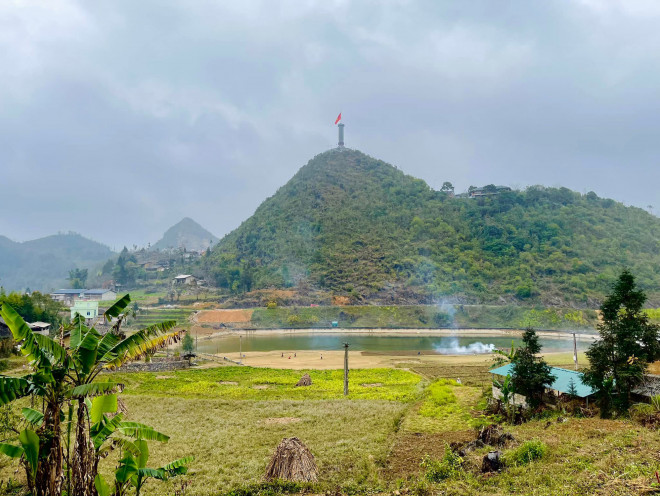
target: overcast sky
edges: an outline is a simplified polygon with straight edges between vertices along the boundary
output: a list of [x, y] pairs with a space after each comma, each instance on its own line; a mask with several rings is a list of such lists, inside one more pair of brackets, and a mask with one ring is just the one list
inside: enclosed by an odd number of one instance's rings
[[346, 1], [342, 0], [126, 1], [5, 0], [0, 3], [0, 234], [21, 241], [71, 229], [114, 248], [156, 241], [168, 227], [188, 215], [220, 237], [236, 227], [313, 156], [336, 145], [335, 116], [343, 111], [347, 145], [389, 162], [439, 188], [443, 181], [452, 181], [457, 190], [490, 183], [523, 187], [530, 184], [560, 185], [660, 211], [660, 4], [657, 0], [505, 1]]

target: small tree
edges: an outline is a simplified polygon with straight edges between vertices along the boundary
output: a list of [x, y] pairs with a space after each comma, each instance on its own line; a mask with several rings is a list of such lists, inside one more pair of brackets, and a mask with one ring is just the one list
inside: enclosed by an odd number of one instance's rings
[[512, 371], [512, 381], [515, 392], [525, 396], [530, 407], [535, 408], [541, 404], [544, 391], [551, 385], [555, 378], [551, 373], [551, 369], [543, 359], [537, 356], [540, 352], [541, 346], [538, 342], [538, 337], [534, 329], [528, 328], [523, 335], [523, 346], [518, 348], [512, 361], [513, 366]]
[[182, 340], [182, 347], [184, 354], [188, 354], [193, 353], [194, 349], [194, 341], [192, 337], [189, 333], [186, 333]]
[[585, 372], [585, 382], [598, 392], [602, 417], [610, 416], [612, 408], [619, 412], [625, 412], [629, 408], [631, 391], [643, 380], [643, 375], [649, 363], [660, 357], [660, 326], [650, 323], [642, 308], [646, 300], [644, 292], [636, 288], [634, 277], [629, 271], [623, 270], [612, 290], [601, 306], [602, 322], [597, 326], [601, 339], [594, 342], [586, 353], [589, 359], [589, 367]]

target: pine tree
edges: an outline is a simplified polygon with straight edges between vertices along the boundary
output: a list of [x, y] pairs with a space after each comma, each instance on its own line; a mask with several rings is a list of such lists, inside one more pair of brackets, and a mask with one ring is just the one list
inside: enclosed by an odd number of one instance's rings
[[537, 356], [541, 350], [541, 346], [538, 341], [538, 337], [534, 329], [528, 328], [523, 335], [523, 346], [517, 349], [516, 353], [512, 361], [513, 365], [512, 372], [512, 381], [515, 392], [525, 396], [530, 407], [535, 408], [541, 404], [544, 391], [551, 385], [555, 378], [551, 373], [551, 369], [543, 359]]
[[601, 307], [602, 322], [597, 326], [601, 339], [593, 343], [587, 352], [590, 365], [585, 374], [585, 382], [598, 391], [602, 417], [610, 416], [612, 406], [617, 412], [626, 412], [630, 404], [630, 393], [643, 379], [643, 375], [649, 363], [660, 357], [660, 326], [651, 323], [642, 309], [647, 297], [644, 292], [637, 289], [634, 277], [629, 271], [624, 270], [613, 287], [612, 292], [605, 300]]

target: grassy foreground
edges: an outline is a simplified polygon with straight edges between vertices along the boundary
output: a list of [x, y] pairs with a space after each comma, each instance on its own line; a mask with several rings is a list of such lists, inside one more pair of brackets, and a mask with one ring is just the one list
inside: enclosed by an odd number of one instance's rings
[[[645, 429], [628, 420], [608, 420], [568, 417], [567, 422], [557, 422], [558, 412], [520, 426], [504, 426], [517, 440], [501, 448], [511, 464], [500, 474], [482, 475], [479, 469], [482, 457], [493, 447], [481, 448], [465, 456], [461, 469], [439, 482], [429, 482], [421, 463], [424, 458], [441, 461], [447, 443], [473, 441], [476, 427], [492, 420], [483, 414], [485, 388], [478, 383], [460, 385], [447, 378], [456, 374], [456, 367], [423, 370], [426, 378], [402, 369], [351, 370], [350, 398], [342, 397], [342, 371], [309, 371], [314, 385], [302, 388], [293, 385], [305, 371], [229, 367], [156, 373], [112, 374], [112, 378], [127, 385], [122, 398], [129, 420], [140, 421], [172, 436], [168, 444], [150, 443], [150, 465], [157, 466], [180, 456], [195, 455], [189, 475], [162, 483], [148, 482], [144, 495], [173, 495], [183, 480], [189, 483], [186, 495], [212, 496], [240, 490], [239, 494], [256, 494], [272, 451], [283, 437], [297, 436], [312, 450], [320, 470], [320, 480], [314, 491], [348, 494], [407, 493], [421, 494], [482, 495], [530, 494], [541, 495], [613, 495], [652, 494], [656, 470], [660, 470], [660, 438], [656, 431]], [[529, 463], [516, 463], [519, 451], [530, 441], [544, 447], [540, 458]], [[0, 456], [0, 481], [15, 477], [16, 463]], [[116, 462], [117, 452], [101, 462], [101, 472], [108, 474]], [[477, 367], [467, 356], [466, 364]]]

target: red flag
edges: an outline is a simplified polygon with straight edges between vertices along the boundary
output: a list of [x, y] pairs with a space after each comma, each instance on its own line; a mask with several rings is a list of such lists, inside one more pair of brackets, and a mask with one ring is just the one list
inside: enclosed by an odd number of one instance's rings
[[341, 119], [341, 113], [339, 113], [339, 114], [335, 121], [335, 125], [339, 123]]

